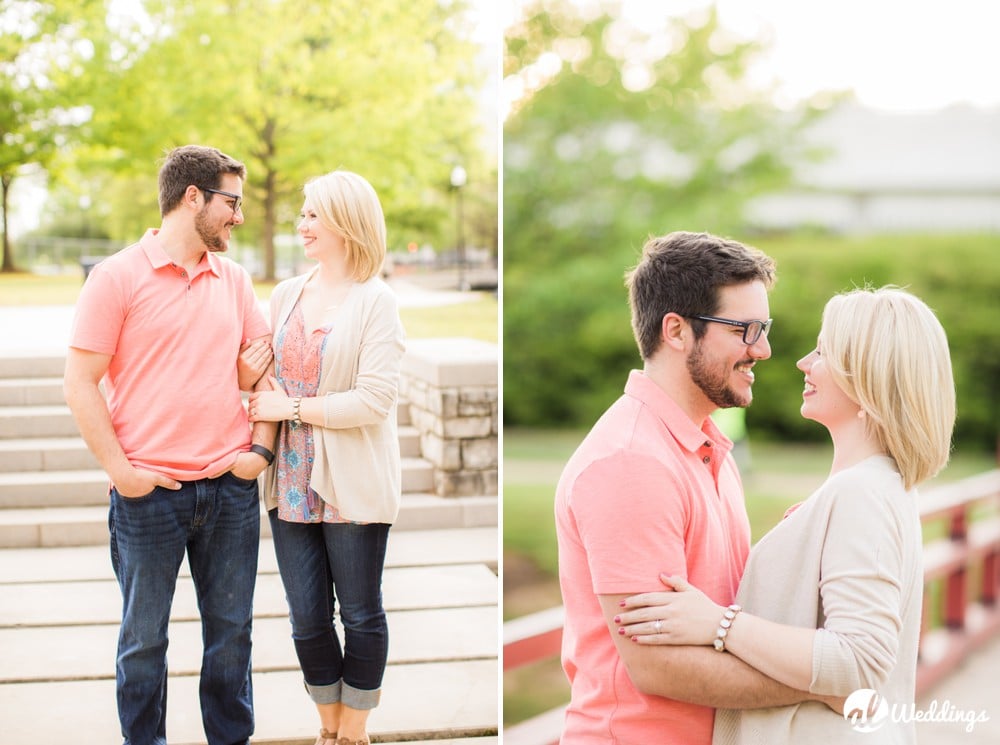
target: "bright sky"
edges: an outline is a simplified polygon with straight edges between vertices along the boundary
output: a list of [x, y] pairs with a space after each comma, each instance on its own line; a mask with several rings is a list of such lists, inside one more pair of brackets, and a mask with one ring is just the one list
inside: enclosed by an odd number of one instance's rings
[[[770, 40], [770, 52], [752, 72], [752, 79], [778, 82], [779, 103], [786, 104], [822, 90], [853, 89], [862, 104], [875, 108], [898, 111], [921, 111], [963, 102], [983, 106], [1000, 106], [1000, 46], [995, 39], [1000, 27], [1000, 3], [995, 0], [840, 0], [831, 3], [812, 0], [716, 0], [722, 26], [741, 36]], [[637, 20], [642, 28], [656, 28], [667, 15], [682, 15], [710, 6], [710, 0], [621, 0], [624, 15]], [[582, 7], [593, 6], [598, 0], [574, 0]], [[507, 13], [525, 2], [514, 0]]]
[[475, 24], [472, 37], [482, 48], [482, 57], [488, 73], [480, 98], [486, 123], [487, 135], [496, 138], [499, 133], [498, 115], [499, 109], [501, 36], [503, 27], [500, 22], [500, 3], [495, 0], [473, 0], [470, 4]]

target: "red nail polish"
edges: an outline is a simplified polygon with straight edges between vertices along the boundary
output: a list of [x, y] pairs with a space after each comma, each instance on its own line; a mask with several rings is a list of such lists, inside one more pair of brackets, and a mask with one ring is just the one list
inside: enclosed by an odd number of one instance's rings
[[615, 616], [614, 619], [613, 619], [616, 624], [620, 624], [621, 623], [620, 616]]
[[621, 600], [619, 604], [620, 607], [625, 607], [626, 603], [625, 604], [625, 600]]
[[625, 631], [624, 627], [620, 627], [617, 632], [621, 635], [625, 635]]

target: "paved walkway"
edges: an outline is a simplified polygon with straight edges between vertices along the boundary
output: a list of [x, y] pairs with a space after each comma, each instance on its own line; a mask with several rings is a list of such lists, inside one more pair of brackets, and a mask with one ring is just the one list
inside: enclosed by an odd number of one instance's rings
[[917, 702], [917, 710], [925, 712], [936, 711], [939, 715], [946, 709], [953, 712], [956, 717], [962, 712], [987, 716], [989, 721], [976, 723], [969, 732], [965, 720], [917, 723], [918, 745], [997, 745], [1000, 741], [1000, 685], [997, 681], [997, 672], [1000, 668], [1000, 637], [974, 654], [951, 676], [929, 692], [925, 697]]
[[[72, 305], [44, 306], [0, 306], [0, 354], [44, 354], [65, 352], [74, 310]], [[400, 306], [404, 308], [441, 306], [471, 301], [477, 297], [477, 293], [429, 289], [410, 279], [394, 278], [388, 282], [395, 290]], [[260, 303], [267, 316], [267, 301]]]

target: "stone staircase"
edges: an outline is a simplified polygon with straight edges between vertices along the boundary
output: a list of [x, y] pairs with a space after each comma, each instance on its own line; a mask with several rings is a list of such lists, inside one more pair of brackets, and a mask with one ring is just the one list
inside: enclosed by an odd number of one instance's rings
[[[107, 551], [107, 478], [81, 440], [62, 395], [63, 356], [57, 355], [0, 357], [0, 745], [19, 745], [51, 739], [103, 745], [120, 741], [114, 694], [114, 657], [121, 603]], [[390, 535], [383, 589], [390, 630], [390, 657], [384, 683], [383, 702], [369, 720], [373, 742], [429, 741], [467, 745], [493, 745], [498, 742], [498, 545], [496, 496], [436, 496], [434, 466], [421, 456], [421, 437], [411, 423], [409, 405], [399, 406], [404, 492], [399, 520]], [[255, 604], [254, 683], [257, 723], [254, 744], [312, 745], [318, 729], [314, 709], [303, 691], [266, 518], [262, 513], [262, 538]], [[169, 743], [204, 743], [197, 693], [201, 651], [200, 624], [190, 579], [179, 580], [171, 621], [168, 733]]]
[[[79, 436], [74, 421], [64, 401], [61, 378], [65, 361], [64, 356], [0, 357], [0, 547], [48, 547], [104, 544], [107, 540], [107, 478]], [[454, 528], [478, 525], [497, 525], [497, 498], [493, 496], [440, 497], [434, 494], [434, 467], [420, 455], [422, 442], [416, 429], [410, 423], [410, 405], [403, 401], [399, 407], [400, 446], [403, 457], [403, 498], [396, 530]], [[262, 535], [269, 535], [268, 520], [262, 515]]]

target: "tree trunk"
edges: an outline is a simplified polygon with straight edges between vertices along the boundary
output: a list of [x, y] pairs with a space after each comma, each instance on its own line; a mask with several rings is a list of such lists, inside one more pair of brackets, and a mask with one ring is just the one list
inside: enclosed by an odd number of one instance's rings
[[276, 174], [274, 170], [269, 168], [266, 173], [265, 180], [264, 211], [264, 222], [261, 236], [264, 261], [265, 280], [271, 281], [275, 279], [276, 271], [275, 249], [274, 243], [276, 220], [276, 196], [275, 192]]
[[264, 198], [264, 218], [261, 235], [264, 269], [264, 281], [274, 281], [276, 273], [276, 268], [274, 240], [276, 223], [276, 210], [277, 196], [276, 192], [277, 174], [273, 165], [275, 150], [274, 142], [276, 123], [272, 117], [265, 121], [260, 134], [260, 148], [259, 159], [264, 169], [264, 180], [263, 184]]
[[3, 236], [2, 240], [3, 248], [2, 267], [0, 267], [0, 272], [7, 273], [16, 271], [13, 258], [12, 248], [9, 237], [8, 222], [8, 211], [9, 189], [13, 179], [12, 175], [5, 174], [0, 177], [0, 188], [2, 188], [2, 195], [0, 195], [0, 200], [2, 200], [2, 230]]

